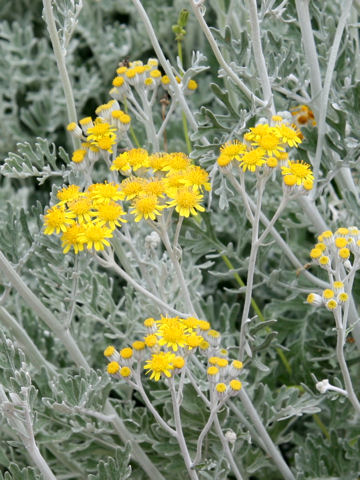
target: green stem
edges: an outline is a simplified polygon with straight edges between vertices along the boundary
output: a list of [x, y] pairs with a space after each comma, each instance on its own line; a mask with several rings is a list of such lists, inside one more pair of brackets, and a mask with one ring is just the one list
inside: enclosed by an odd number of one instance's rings
[[182, 119], [184, 135], [188, 152], [190, 154], [192, 150], [192, 148], [188, 132], [188, 126], [186, 116], [184, 112], [182, 112]]
[[330, 434], [327, 429], [323, 422], [322, 422], [320, 418], [317, 414], [313, 414], [313, 418], [315, 422], [319, 427], [322, 432], [327, 439], [330, 440]]

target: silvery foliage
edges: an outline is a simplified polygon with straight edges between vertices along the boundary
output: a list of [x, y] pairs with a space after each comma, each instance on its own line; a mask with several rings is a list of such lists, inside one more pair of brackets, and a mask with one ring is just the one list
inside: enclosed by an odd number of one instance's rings
[[[66, 349], [3, 277], [1, 305], [20, 325], [55, 371], [32, 359], [9, 324], [2, 321], [1, 357], [1, 413], [0, 478], [6, 480], [37, 479], [42, 477], [26, 455], [26, 441], [30, 427], [46, 461], [58, 478], [114, 479], [145, 478], [142, 469], [130, 459], [130, 446], [119, 447], [119, 440], [110, 423], [96, 414], [102, 412], [108, 397], [135, 439], [166, 478], [184, 478], [184, 466], [175, 441], [162, 431], [128, 387], [112, 383], [104, 373], [103, 348], [111, 342], [121, 348], [140, 333], [143, 318], [160, 315], [158, 308], [115, 276], [96, 267], [90, 256], [81, 257], [76, 264], [72, 255], [63, 255], [58, 241], [42, 235], [42, 212], [59, 187], [77, 178], [65, 151], [72, 152], [63, 135], [66, 116], [57, 70], [44, 25], [39, 21], [41, 2], [17, 2], [2, 2], [0, 30], [1, 54], [0, 63], [2, 186], [0, 193], [0, 248], [36, 296], [67, 326], [70, 311], [74, 311], [69, 328], [91, 367], [90, 371], [75, 367]], [[332, 393], [325, 399], [316, 392], [314, 378], [331, 378], [333, 384], [342, 387], [334, 352], [335, 335], [333, 322], [325, 311], [314, 311], [302, 302], [312, 284], [288, 262], [275, 243], [270, 240], [261, 251], [257, 268], [254, 295], [267, 322], [251, 319], [248, 334], [250, 359], [247, 363], [245, 381], [254, 404], [273, 440], [280, 446], [297, 479], [320, 478], [353, 479], [359, 470], [359, 426], [344, 398]], [[193, 17], [189, 21], [184, 46], [186, 62], [192, 63], [200, 88], [191, 101], [200, 128], [192, 135], [193, 157], [212, 174], [211, 212], [205, 212], [202, 223], [186, 221], [181, 236], [183, 270], [199, 310], [223, 334], [228, 351], [235, 353], [243, 290], [233, 279], [236, 272], [245, 280], [251, 235], [243, 206], [215, 165], [219, 147], [225, 140], [240, 137], [263, 113], [247, 100], [216, 63]], [[83, 2], [59, 2], [58, 21], [79, 113], [92, 115], [94, 107], [105, 99], [117, 62], [128, 55], [134, 60], [148, 54], [150, 44], [130, 2], [95, 1]], [[338, 172], [349, 166], [358, 182], [360, 73], [358, 62], [358, 6], [355, 2], [339, 51], [326, 120], [327, 128], [317, 205], [325, 221], [334, 229], [341, 225], [360, 224], [359, 197], [344, 186]], [[308, 71], [304, 57], [295, 7], [292, 2], [261, 1], [260, 15], [263, 47], [279, 111], [311, 100]], [[145, 225], [132, 226], [128, 243], [123, 239], [123, 265], [142, 286], [150, 287], [137, 265], [142, 264], [153, 282], [152, 290], [162, 292], [164, 300], [183, 309], [172, 265]], [[236, 2], [236, 15], [226, 15], [224, 3], [209, 1], [207, 16], [215, 38], [234, 71], [259, 95], [260, 90], [246, 25], [247, 13], [244, 2]], [[231, 448], [246, 478], [280, 478], [273, 463], [251, 437], [250, 430], [225, 408], [221, 413], [222, 426], [237, 436]], [[314, 226], [296, 204], [291, 204], [276, 227], [305, 265], [314, 239]], [[328, 55], [342, 7], [341, 1], [310, 3], [322, 76], [326, 72]], [[143, 2], [169, 59], [176, 66], [176, 47], [168, 40], [182, 2]], [[191, 386], [186, 387], [183, 405], [183, 427], [190, 448], [195, 448], [196, 438], [208, 417]], [[216, 435], [210, 430], [206, 455], [199, 473], [203, 479], [222, 479], [232, 475]], [[170, 412], [168, 392], [162, 383], [152, 384], [148, 392], [160, 412]], [[298, 158], [311, 162], [316, 148], [316, 130], [304, 129], [305, 141], [297, 152]], [[277, 181], [265, 193], [265, 213], [272, 214], [281, 194]], [[168, 135], [172, 149], [186, 148], [179, 136], [179, 117], [169, 124]], [[356, 371], [359, 359], [355, 344], [345, 347], [350, 368]], [[290, 375], [275, 352], [281, 347], [292, 368]], [[192, 58], [194, 46], [208, 58], [199, 65], [200, 54]], [[226, 254], [235, 268], [230, 271], [221, 260]], [[205, 135], [210, 144], [200, 142]]]

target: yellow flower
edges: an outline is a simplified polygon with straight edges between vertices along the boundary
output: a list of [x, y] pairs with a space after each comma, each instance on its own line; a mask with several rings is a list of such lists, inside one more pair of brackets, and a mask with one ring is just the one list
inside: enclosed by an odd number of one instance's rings
[[175, 318], [167, 318], [165, 323], [161, 323], [156, 334], [159, 338], [159, 345], [161, 346], [165, 345], [167, 348], [171, 348], [173, 351], [177, 351], [179, 346], [183, 348], [186, 344], [186, 328], [176, 316]]
[[202, 188], [208, 191], [212, 190], [209, 181], [209, 176], [206, 170], [205, 170], [199, 166], [191, 165], [183, 173], [183, 178], [179, 181], [186, 186], [193, 187], [194, 190], [202, 190]]
[[130, 200], [134, 198], [139, 196], [143, 191], [143, 189], [145, 181], [143, 178], [134, 177], [130, 177], [122, 181], [120, 185], [121, 189], [122, 192], [125, 198], [125, 199]]
[[217, 161], [219, 166], [223, 167], [229, 164], [232, 160], [241, 158], [238, 156], [246, 151], [246, 146], [242, 143], [237, 140], [233, 140], [232, 142], [228, 142], [221, 146], [220, 151], [220, 155]]
[[174, 152], [165, 155], [164, 160], [166, 162], [164, 167], [163, 168], [164, 171], [174, 171], [183, 170], [189, 166], [190, 164], [190, 160], [186, 154], [182, 152]]
[[158, 197], [159, 197], [163, 196], [166, 189], [165, 183], [164, 183], [163, 179], [159, 178], [154, 178], [144, 181], [143, 188], [143, 192], [146, 194], [154, 195]]
[[103, 120], [103, 119], [99, 117], [95, 119], [94, 126], [89, 128], [87, 131], [87, 141], [93, 145], [103, 150], [107, 150], [108, 152], [112, 153], [112, 147], [116, 142], [116, 127], [112, 126], [108, 123]]
[[103, 250], [105, 246], [110, 246], [110, 242], [106, 239], [113, 237], [111, 230], [109, 228], [95, 224], [90, 223], [85, 226], [84, 232], [82, 235], [82, 240], [84, 244], [86, 244], [88, 250], [93, 248], [97, 251]]
[[146, 221], [148, 219], [155, 220], [157, 215], [161, 215], [161, 210], [165, 208], [165, 206], [160, 205], [157, 195], [144, 195], [136, 198], [133, 204], [132, 208], [130, 212], [135, 216], [135, 222], [139, 222], [143, 217]]
[[278, 157], [280, 153], [284, 151], [284, 149], [281, 145], [281, 141], [279, 137], [275, 134], [274, 129], [270, 129], [267, 133], [263, 135], [259, 135], [257, 139], [252, 142], [252, 145], [261, 148], [267, 155], [272, 156]]
[[64, 206], [55, 205], [54, 207], [48, 209], [46, 214], [44, 217], [44, 223], [45, 227], [44, 234], [49, 235], [53, 234], [54, 232], [58, 234], [61, 232], [66, 232], [67, 229], [74, 221], [75, 214], [66, 210]]
[[149, 167], [153, 169], [153, 171], [162, 171], [167, 164], [166, 154], [162, 153], [155, 153], [149, 156]]
[[175, 209], [179, 214], [180, 216], [189, 217], [190, 214], [197, 215], [199, 211], [204, 213], [205, 209], [199, 202], [203, 199], [203, 195], [193, 190], [185, 187], [179, 189], [172, 193], [169, 192], [169, 196], [174, 199], [167, 205], [170, 207], [175, 207]]
[[101, 183], [93, 184], [88, 187], [88, 191], [95, 204], [97, 205], [100, 203], [108, 203], [112, 200], [115, 201], [123, 199], [123, 194], [120, 189], [120, 184], [109, 183], [105, 182], [106, 183]]
[[72, 160], [74, 163], [80, 163], [84, 161], [87, 150], [83, 148], [73, 151]]
[[58, 193], [57, 191], [57, 198], [63, 203], [65, 203], [79, 197], [80, 195], [80, 187], [77, 185], [72, 184], [67, 187], [62, 188]]
[[146, 374], [151, 373], [150, 379], [157, 381], [164, 375], [167, 377], [171, 377], [171, 372], [174, 367], [175, 354], [168, 352], [160, 352], [152, 355], [150, 359], [147, 360], [144, 369], [147, 370]]
[[261, 167], [265, 162], [264, 156], [266, 152], [261, 148], [257, 148], [246, 152], [238, 159], [240, 166], [244, 172], [248, 170], [255, 173], [257, 167]]
[[117, 362], [113, 361], [114, 362], [110, 362], [107, 367], [107, 371], [108, 373], [113, 375], [119, 372], [120, 368], [120, 366]]
[[302, 185], [306, 181], [313, 181], [314, 177], [310, 165], [302, 161], [289, 161], [288, 166], [281, 168], [285, 183], [286, 176], [291, 175], [295, 176], [296, 182], [293, 184]]
[[250, 141], [254, 141], [256, 142], [262, 138], [262, 137], [271, 133], [271, 127], [267, 124], [258, 124], [257, 126], [250, 128], [250, 132], [248, 132], [244, 135], [244, 139], [250, 142]]
[[64, 254], [68, 253], [72, 246], [76, 255], [77, 254], [84, 249], [84, 240], [83, 236], [84, 230], [84, 226], [77, 223], [74, 223], [67, 228], [66, 232], [63, 232], [61, 238], [63, 250]]
[[143, 167], [147, 168], [149, 165], [149, 157], [148, 152], [144, 149], [140, 148], [136, 148], [124, 153], [124, 155], [126, 154], [130, 165], [134, 171], [138, 170], [138, 169]]
[[128, 157], [127, 152], [124, 152], [116, 157], [111, 166], [110, 165], [110, 170], [113, 171], [122, 171], [126, 172], [130, 170], [131, 170], [131, 168]]
[[92, 214], [92, 201], [87, 196], [83, 195], [69, 202], [68, 207], [70, 212], [74, 213], [79, 223], [90, 222]]
[[302, 141], [301, 137], [301, 133], [295, 125], [289, 126], [285, 124], [280, 124], [274, 128], [274, 133], [280, 140], [283, 144], [287, 144], [291, 147], [297, 147]]
[[109, 203], [105, 203], [97, 205], [97, 209], [94, 213], [94, 222], [101, 226], [106, 225], [113, 231], [117, 226], [121, 226], [121, 222], [123, 223], [127, 221], [121, 217], [126, 214], [125, 213], [122, 207], [114, 201], [110, 200]]

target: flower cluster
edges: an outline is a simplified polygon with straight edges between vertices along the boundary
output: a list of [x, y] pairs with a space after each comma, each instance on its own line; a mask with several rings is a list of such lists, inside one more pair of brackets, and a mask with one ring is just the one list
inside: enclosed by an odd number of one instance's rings
[[[150, 58], [145, 65], [142, 61], [135, 61], [124, 64], [125, 63], [120, 64], [116, 71], [117, 75], [113, 80], [113, 87], [109, 92], [111, 97], [120, 101], [129, 96], [132, 87], [137, 90], [156, 91], [159, 86], [161, 86], [166, 90], [171, 90], [170, 80], [168, 76], [162, 74], [158, 67], [158, 60], [154, 58]], [[180, 77], [176, 76], [176, 80], [183, 88], [185, 93], [189, 94], [193, 92], [197, 89], [197, 82], [192, 79], [188, 81], [186, 85], [182, 85], [182, 81]]]
[[151, 155], [144, 149], [139, 148], [124, 152], [116, 157], [110, 168], [128, 176], [119, 184], [124, 199], [130, 201], [130, 211], [135, 217], [136, 222], [145, 219], [155, 220], [161, 214], [164, 209], [174, 208], [179, 215], [185, 217], [204, 211], [204, 207], [200, 203], [203, 198], [204, 189], [210, 191], [210, 186], [208, 174], [205, 170], [198, 166], [193, 165], [188, 156], [182, 152], [166, 153], [156, 153]]
[[119, 103], [115, 100], [110, 100], [108, 103], [98, 106], [95, 112], [97, 116], [94, 122], [91, 116], [83, 118], [79, 121], [80, 126], [74, 122], [70, 123], [66, 128], [70, 133], [82, 141], [81, 148], [74, 151], [71, 159], [76, 163], [81, 163], [87, 158], [93, 162], [97, 160], [101, 152], [113, 153], [113, 147], [130, 127], [131, 117], [120, 109]]
[[112, 232], [126, 221], [123, 217], [125, 213], [122, 201], [129, 201], [129, 211], [135, 218], [135, 222], [142, 220], [155, 220], [166, 209], [174, 209], [181, 217], [189, 217], [205, 210], [201, 203], [204, 191], [210, 189], [208, 173], [199, 166], [193, 165], [188, 156], [181, 152], [149, 154], [145, 149], [137, 148], [119, 154], [114, 160], [110, 169], [128, 176], [119, 183], [101, 183], [91, 184], [86, 191], [81, 192], [79, 186], [71, 185], [60, 190], [57, 195], [60, 202], [48, 209], [44, 217], [45, 235], [61, 234], [64, 254], [73, 248], [76, 254], [84, 249], [84, 245], [88, 249], [103, 250], [105, 246], [110, 246], [108, 239], [112, 237]]
[[103, 250], [105, 246], [110, 246], [108, 239], [112, 237], [113, 230], [127, 220], [122, 217], [125, 213], [118, 201], [123, 197], [118, 185], [104, 182], [90, 185], [86, 191], [81, 192], [78, 185], [70, 185], [60, 190], [57, 194], [59, 202], [48, 210], [44, 217], [45, 235], [61, 234], [63, 253], [67, 253], [72, 247], [76, 254], [86, 246], [88, 250]]
[[324, 305], [328, 310], [332, 311], [347, 302], [349, 297], [349, 271], [355, 271], [359, 268], [360, 254], [360, 230], [354, 226], [349, 227], [341, 227], [334, 233], [330, 231], [326, 231], [318, 236], [318, 242], [310, 252], [311, 261], [328, 272], [331, 283], [330, 288], [324, 290], [321, 294], [315, 293], [310, 293], [307, 298], [307, 302], [313, 305], [318, 306]]
[[160, 319], [148, 318], [144, 321], [147, 333], [142, 339], [134, 342], [131, 347], [124, 348], [119, 352], [112, 346], [106, 347], [104, 354], [109, 362], [107, 369], [108, 373], [119, 378], [132, 379], [136, 382], [140, 381], [139, 375], [140, 369], [138, 364], [143, 365], [143, 370], [150, 375], [150, 379], [157, 381], [176, 376], [190, 366], [192, 357], [198, 352], [207, 359], [207, 373], [210, 389], [216, 392], [221, 398], [238, 392], [242, 386], [241, 381], [237, 378], [243, 367], [242, 362], [236, 360], [229, 362], [227, 351], [220, 347], [221, 337], [220, 333], [212, 328], [209, 322], [192, 317], [183, 318], [177, 317], [161, 317]]
[[255, 172], [258, 168], [263, 167], [270, 169], [274, 169], [280, 165], [284, 183], [287, 187], [300, 187], [305, 191], [311, 190], [313, 185], [313, 175], [310, 165], [301, 161], [293, 161], [288, 158], [287, 148], [297, 148], [302, 141], [302, 135], [298, 128], [293, 124], [285, 123], [281, 116], [273, 116], [273, 125], [265, 124], [259, 124], [248, 131], [244, 136], [244, 143], [237, 140], [225, 143], [220, 149], [220, 155], [217, 161], [220, 167], [225, 167], [235, 160], [242, 171], [246, 171]]

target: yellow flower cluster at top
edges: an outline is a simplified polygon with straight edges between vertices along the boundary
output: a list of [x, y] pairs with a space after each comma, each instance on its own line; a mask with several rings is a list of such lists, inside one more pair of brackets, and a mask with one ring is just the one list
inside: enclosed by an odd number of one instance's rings
[[97, 160], [101, 152], [113, 153], [113, 147], [130, 127], [131, 117], [120, 109], [119, 103], [115, 100], [111, 100], [107, 103], [99, 106], [96, 110], [97, 118], [93, 121], [92, 117], [87, 117], [83, 118], [79, 121], [80, 127], [77, 123], [73, 122], [67, 126], [67, 130], [73, 135], [82, 140], [81, 148], [73, 152], [72, 160], [76, 163], [82, 163], [87, 157], [91, 161]]
[[[158, 67], [158, 60], [155, 58], [150, 58], [145, 65], [142, 61], [132, 61], [125, 65], [124, 64], [120, 64], [116, 71], [117, 75], [112, 81], [113, 87], [109, 92], [111, 97], [118, 100], [121, 100], [129, 94], [132, 87], [136, 88], [137, 90], [142, 89], [149, 91], [154, 90], [161, 86], [166, 90], [171, 90], [170, 80], [168, 76], [162, 74]], [[184, 87], [184, 93], [191, 94], [197, 89], [198, 85], [196, 81], [191, 78]], [[182, 85], [182, 79], [176, 75], [176, 80], [178, 84]]]
[[314, 264], [318, 265], [329, 273], [331, 288], [325, 289], [320, 295], [316, 293], [310, 293], [307, 298], [307, 302], [316, 306], [325, 306], [328, 310], [333, 311], [348, 301], [350, 290], [348, 285], [349, 275], [344, 272], [349, 272], [354, 269], [357, 270], [360, 266], [360, 230], [354, 226], [349, 227], [341, 227], [334, 233], [329, 230], [324, 232], [318, 236], [318, 242], [310, 252], [310, 256]]
[[174, 209], [181, 217], [188, 217], [204, 211], [201, 201], [205, 190], [211, 190], [208, 173], [200, 167], [193, 164], [187, 155], [182, 152], [149, 154], [144, 148], [130, 150], [117, 155], [110, 168], [128, 176], [119, 183], [99, 183], [90, 185], [85, 191], [81, 191], [78, 185], [70, 185], [57, 192], [59, 203], [48, 209], [44, 217], [45, 235], [60, 234], [64, 253], [73, 248], [75, 253], [83, 251], [85, 246], [88, 250], [103, 250], [105, 246], [110, 246], [109, 240], [113, 235], [113, 231], [127, 220], [123, 218], [125, 214], [122, 201], [126, 201], [130, 203], [129, 213], [135, 217], [135, 222], [142, 220], [155, 220], [166, 209]]
[[235, 360], [231, 362], [228, 358], [228, 352], [220, 347], [221, 335], [217, 330], [212, 329], [209, 322], [192, 317], [183, 318], [177, 317], [162, 317], [157, 320], [148, 317], [144, 322], [147, 331], [144, 337], [134, 342], [131, 347], [124, 348], [118, 352], [113, 345], [105, 349], [104, 354], [109, 362], [107, 369], [108, 373], [119, 378], [132, 379], [137, 382], [136, 374], [139, 370], [135, 364], [144, 363], [143, 368], [152, 380], [158, 381], [161, 379], [173, 377], [191, 365], [191, 357], [198, 352], [206, 358], [208, 379], [211, 388], [221, 396], [230, 395], [239, 391], [242, 385], [238, 378], [243, 366], [242, 362]]
[[281, 170], [282, 177], [285, 185], [289, 187], [299, 187], [306, 191], [311, 190], [313, 186], [313, 174], [310, 165], [304, 162], [290, 160], [286, 148], [297, 148], [302, 141], [302, 135], [299, 129], [294, 125], [283, 121], [282, 117], [278, 116], [273, 116], [273, 125], [265, 124], [259, 124], [248, 131], [244, 136], [244, 143], [237, 140], [225, 143], [220, 149], [220, 155], [217, 160], [220, 167], [225, 167], [235, 160], [242, 171], [248, 170], [253, 172], [262, 167], [272, 170], [279, 166]]

